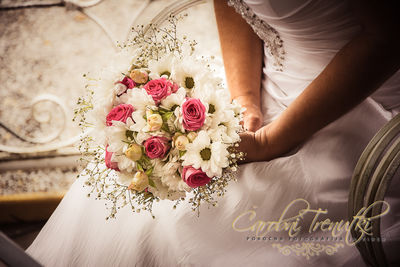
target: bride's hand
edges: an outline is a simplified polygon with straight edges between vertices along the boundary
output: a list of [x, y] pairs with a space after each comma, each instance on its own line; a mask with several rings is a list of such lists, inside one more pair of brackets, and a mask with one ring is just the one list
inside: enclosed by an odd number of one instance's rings
[[240, 134], [241, 140], [238, 150], [245, 153], [245, 158], [241, 163], [253, 162], [258, 161], [266, 161], [272, 159], [273, 151], [272, 151], [268, 142], [268, 138], [267, 133], [268, 129], [268, 125], [261, 128], [255, 132], [246, 131], [246, 132]]
[[262, 123], [263, 117], [259, 107], [258, 108], [255, 104], [251, 105], [244, 106], [246, 109], [243, 114], [243, 125], [244, 129], [248, 131], [253, 132], [257, 131], [262, 125]]
[[243, 113], [243, 126], [246, 131], [255, 132], [260, 129], [261, 125], [262, 127], [263, 116], [261, 112], [260, 107], [247, 97], [243, 96], [244, 97], [239, 97], [235, 98], [241, 105], [245, 110]]

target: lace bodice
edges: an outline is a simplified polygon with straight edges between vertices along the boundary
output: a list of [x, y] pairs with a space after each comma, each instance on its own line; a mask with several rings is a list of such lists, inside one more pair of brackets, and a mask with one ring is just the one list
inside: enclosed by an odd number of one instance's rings
[[253, 29], [256, 34], [263, 40], [267, 51], [274, 60], [273, 64], [276, 70], [283, 71], [283, 62], [285, 58], [285, 52], [282, 39], [280, 37], [279, 33], [272, 27], [264, 21], [259, 18], [249, 7], [248, 5], [241, 0], [228, 0], [228, 5], [234, 7], [236, 11], [240, 14]]

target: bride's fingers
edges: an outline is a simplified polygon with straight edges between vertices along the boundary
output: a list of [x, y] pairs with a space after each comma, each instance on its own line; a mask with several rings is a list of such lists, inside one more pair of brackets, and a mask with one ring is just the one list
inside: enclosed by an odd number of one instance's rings
[[251, 117], [247, 119], [245, 119], [244, 123], [244, 127], [247, 131], [254, 132], [258, 130], [261, 126], [262, 125], [261, 118], [257, 117]]

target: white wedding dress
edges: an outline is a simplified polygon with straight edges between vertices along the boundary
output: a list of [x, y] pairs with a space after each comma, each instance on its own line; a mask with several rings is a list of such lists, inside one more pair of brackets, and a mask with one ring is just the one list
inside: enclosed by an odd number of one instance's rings
[[[75, 182], [27, 252], [46, 266], [365, 266], [356, 248], [339, 241], [318, 241], [323, 245], [332, 245], [333, 255], [325, 250], [314, 256], [296, 255], [296, 249], [281, 251], [278, 246], [308, 243], [304, 240], [297, 242], [289, 241], [287, 232], [270, 232], [265, 237], [276, 237], [285, 239], [280, 241], [260, 240], [251, 241], [256, 233], [248, 231], [240, 232], [233, 229], [233, 222], [237, 216], [250, 209], [255, 210], [257, 220], [269, 221], [278, 220], [285, 207], [293, 200], [300, 198], [307, 200], [313, 209], [328, 209], [328, 215], [321, 215], [320, 220], [328, 218], [334, 221], [347, 220], [348, 191], [353, 170], [361, 153], [374, 134], [400, 110], [400, 72], [398, 72], [374, 94], [346, 115], [321, 130], [299, 148], [286, 156], [268, 162], [250, 163], [240, 167], [237, 183], [231, 183], [224, 198], [220, 198], [218, 207], [203, 206], [199, 216], [184, 202], [174, 211], [171, 201], [161, 201], [154, 205], [155, 220], [147, 212], [133, 213], [129, 207], [119, 210], [116, 219], [104, 220], [108, 214], [104, 202], [86, 197], [88, 188], [83, 187], [84, 176]], [[248, 0], [244, 2], [232, 1], [265, 41], [265, 62], [262, 94], [263, 112], [266, 124], [277, 117], [324, 68], [332, 58], [360, 29], [350, 10], [348, 1], [304, 0]], [[389, 214], [383, 217], [382, 235], [387, 240], [383, 243], [386, 254], [392, 264], [399, 263], [400, 225], [399, 176], [394, 179], [386, 200], [392, 205]], [[330, 237], [330, 233], [315, 232], [311, 234], [304, 229], [298, 237]], [[306, 226], [313, 217], [305, 216]], [[248, 12], [245, 3], [252, 9]], [[279, 48], [279, 39], [283, 46]]]

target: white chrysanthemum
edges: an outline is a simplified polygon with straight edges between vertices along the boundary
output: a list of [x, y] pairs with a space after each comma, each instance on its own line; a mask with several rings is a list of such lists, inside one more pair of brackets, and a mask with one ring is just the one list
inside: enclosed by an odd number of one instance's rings
[[217, 142], [218, 141], [223, 142], [223, 140], [222, 136], [226, 135], [226, 126], [222, 125], [218, 125], [214, 127], [211, 127], [208, 131], [207, 129], [207, 133], [210, 137], [213, 142]]
[[186, 154], [182, 158], [184, 159], [183, 166], [192, 166], [197, 169], [201, 168], [209, 177], [218, 176], [222, 176], [222, 168], [229, 166], [228, 157], [229, 154], [227, 150], [227, 146], [221, 142], [211, 142], [210, 136], [208, 135], [206, 131], [200, 131], [197, 136], [195, 140], [187, 145], [187, 150]]
[[230, 105], [234, 112], [236, 117], [237, 117], [241, 116], [239, 115], [242, 114], [243, 111], [241, 106], [238, 101], [234, 99]]
[[120, 97], [121, 99], [124, 103], [132, 105], [135, 109], [135, 111], [137, 111], [143, 114], [145, 114], [148, 108], [152, 109], [156, 109], [156, 107], [155, 103], [153, 99], [150, 95], [148, 95], [145, 89], [141, 88], [133, 88], [132, 90], [128, 90], [128, 92]]
[[[118, 153], [122, 154], [125, 147], [125, 150], [129, 144], [125, 143], [128, 142], [127, 135], [126, 137], [126, 132], [129, 128], [128, 124], [126, 124], [122, 122], [117, 121], [113, 121], [113, 125], [105, 128], [105, 133], [106, 139], [108, 146], [107, 150], [110, 152]], [[131, 124], [133, 123], [131, 119], [132, 118], [128, 118], [127, 123]]]
[[137, 144], [143, 144], [146, 140], [152, 136], [148, 133], [142, 131], [137, 133], [136, 138], [135, 140]]
[[[228, 109], [221, 113], [219, 119], [213, 121], [213, 123], [207, 132], [213, 141], [220, 141], [224, 143], [234, 143], [240, 141], [240, 137], [238, 133], [241, 130], [240, 119], [239, 117], [236, 117], [233, 110]], [[213, 124], [217, 121], [217, 125]]]
[[178, 169], [181, 165], [179, 162], [172, 162], [170, 161], [164, 164], [156, 163], [154, 166], [153, 174], [156, 176], [160, 177], [162, 183], [169, 188], [169, 191], [190, 191], [191, 189], [181, 178], [179, 174], [177, 173]]
[[185, 133], [186, 131], [184, 127], [183, 126], [183, 115], [181, 111], [181, 108], [176, 108], [174, 111], [175, 121], [174, 119], [174, 124], [175, 128], [179, 130], [180, 132]]
[[[118, 169], [121, 171], [126, 171], [131, 173], [136, 167], [136, 162], [126, 157], [124, 153], [122, 153], [124, 154], [113, 153], [111, 160], [113, 162], [117, 162], [118, 166]], [[124, 152], [126, 151], [126, 148], [123, 149], [125, 150]]]
[[189, 192], [191, 189], [182, 179], [178, 174], [175, 173], [171, 175], [163, 175], [161, 178], [162, 183], [168, 187], [170, 191], [184, 191]]
[[116, 172], [117, 176], [116, 180], [118, 184], [125, 186], [129, 186], [133, 178], [134, 174], [127, 172]]
[[230, 99], [229, 100], [229, 95], [226, 90], [218, 89], [214, 88], [207, 84], [206, 89], [208, 90], [194, 90], [193, 95], [192, 97], [201, 99], [202, 102], [208, 104], [207, 112], [211, 113], [212, 114], [219, 114], [225, 111], [228, 106]]
[[150, 71], [150, 77], [151, 79], [155, 79], [159, 78], [163, 75], [170, 74], [173, 72], [174, 63], [176, 62], [176, 58], [173, 53], [169, 54], [168, 54], [157, 60], [150, 60], [148, 63], [148, 68]]
[[171, 74], [171, 79], [175, 82], [180, 86], [188, 89], [192, 89], [200, 86], [206, 83], [207, 77], [209, 74], [209, 70], [202, 64], [193, 57], [189, 56], [182, 60], [175, 62], [173, 70]]
[[125, 152], [129, 146], [127, 137], [126, 132], [133, 123], [132, 119], [128, 117], [127, 124], [118, 121], [114, 121], [112, 126], [108, 126], [105, 130], [108, 147], [106, 151], [113, 152], [111, 160], [113, 162], [118, 162], [118, 168], [122, 171], [126, 171], [130, 172], [136, 167], [136, 163], [125, 156]]
[[242, 128], [240, 124], [240, 117], [236, 116], [233, 110], [226, 110], [224, 113], [223, 118], [221, 122], [222, 125], [226, 127], [225, 135], [222, 136], [222, 141], [225, 142], [230, 143], [234, 143], [240, 141], [240, 137], [238, 133]]
[[131, 64], [127, 59], [134, 58], [138, 51], [130, 51], [124, 50], [114, 55], [111, 59], [111, 61], [107, 68], [100, 69], [90, 74], [91, 77], [102, 77], [89, 81], [90, 89], [93, 89], [93, 96], [92, 100], [93, 110], [90, 111], [87, 116], [87, 121], [95, 126], [91, 134], [96, 142], [101, 145], [104, 145], [105, 141], [104, 132], [106, 125], [106, 117], [112, 108], [113, 104], [119, 104], [121, 100], [117, 100], [114, 93], [115, 82], [119, 81], [123, 79], [123, 74], [130, 68]]
[[142, 51], [139, 49], [124, 49], [119, 51], [116, 56], [112, 58], [112, 62], [109, 64], [119, 71], [119, 73], [123, 73], [130, 69], [132, 65], [132, 60], [138, 57]]
[[145, 127], [147, 126], [147, 122], [144, 118], [143, 116], [143, 112], [140, 110], [135, 110], [132, 114], [132, 118], [134, 122], [134, 124], [130, 126], [130, 130], [137, 132], [142, 132]]
[[164, 162], [159, 159], [154, 159], [152, 160], [153, 166], [153, 170], [152, 175], [157, 176], [161, 176], [163, 172], [163, 167], [165, 164]]
[[94, 92], [92, 100], [93, 109], [87, 115], [87, 122], [94, 125], [94, 130], [92, 131], [92, 135], [95, 141], [100, 145], [104, 145], [105, 141], [104, 135], [103, 133], [106, 127], [106, 117], [112, 108], [113, 106], [114, 97], [113, 88], [111, 84], [109, 88], [105, 86], [99, 86], [95, 88], [93, 92]]
[[180, 106], [184, 102], [186, 95], [186, 90], [182, 87], [180, 88], [179, 88], [177, 92], [170, 95], [161, 101], [161, 107], [168, 109], [170, 109], [175, 105]]
[[148, 191], [152, 193], [154, 196], [158, 197], [163, 200], [163, 199], [176, 200], [180, 198], [185, 197], [186, 193], [185, 191], [173, 191], [169, 190], [168, 186], [164, 185], [162, 182], [160, 177], [156, 177], [152, 176], [152, 180], [153, 180], [156, 187], [155, 188], [150, 186], [148, 187]]
[[173, 146], [170, 150], [169, 153], [169, 157], [168, 161], [174, 163], [180, 160], [179, 151], [176, 147]]
[[207, 86], [205, 87], [209, 90], [194, 90], [193, 97], [198, 98], [205, 104], [206, 108], [206, 119], [204, 125], [201, 129], [207, 130], [211, 128], [216, 128], [220, 123], [223, 119], [224, 114], [226, 110], [230, 108], [229, 105], [229, 96], [225, 90], [217, 89]]

